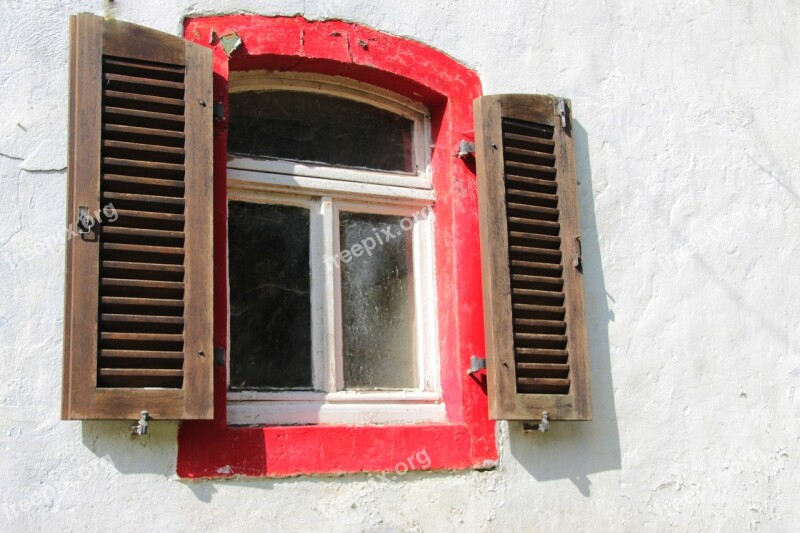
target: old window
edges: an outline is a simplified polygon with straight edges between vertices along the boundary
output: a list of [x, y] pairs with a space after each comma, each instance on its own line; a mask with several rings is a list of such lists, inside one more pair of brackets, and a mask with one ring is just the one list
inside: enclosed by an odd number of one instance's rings
[[232, 424], [359, 423], [391, 423], [442, 419], [444, 415], [440, 392], [435, 340], [433, 253], [433, 199], [425, 150], [428, 129], [426, 109], [401, 97], [360, 84], [316, 76], [247, 72], [232, 76], [229, 99], [228, 222], [230, 305], [230, 336], [228, 421]]
[[[84, 14], [71, 18], [68, 224], [78, 229], [67, 245], [63, 418], [136, 419], [146, 410], [150, 418], [186, 420], [179, 432], [178, 474], [189, 478], [382, 471], [423, 448], [436, 468], [484, 467], [497, 459], [493, 427], [485, 417], [487, 386], [490, 418], [537, 420], [547, 411], [554, 420], [583, 420], [591, 417], [575, 171], [568, 102], [551, 96], [505, 95], [477, 98], [474, 116], [469, 107], [481, 90], [477, 74], [423, 44], [337, 21], [308, 22], [292, 17], [250, 17], [244, 37], [249, 46], [229, 62], [213, 60], [207, 47], [228, 17], [194, 18], [185, 27], [188, 41], [128, 23]], [[251, 65], [342, 73], [406, 95], [338, 78], [238, 71]], [[474, 129], [477, 150], [474, 165], [454, 157]], [[487, 380], [468, 369], [486, 339]], [[212, 128], [212, 103], [223, 102], [223, 115]], [[221, 350], [230, 369], [212, 368]], [[369, 441], [370, 454], [351, 452]], [[434, 244], [433, 200], [439, 222]], [[482, 286], [485, 329], [479, 321]], [[115, 216], [100, 217], [113, 202]], [[214, 74], [229, 83], [211, 84]]]

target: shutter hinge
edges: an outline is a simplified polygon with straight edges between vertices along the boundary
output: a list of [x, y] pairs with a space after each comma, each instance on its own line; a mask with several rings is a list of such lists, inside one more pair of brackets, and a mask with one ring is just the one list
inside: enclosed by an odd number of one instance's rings
[[461, 140], [458, 147], [457, 157], [463, 159], [475, 153], [475, 143], [465, 140]]
[[225, 121], [225, 113], [224, 106], [222, 102], [213, 102], [213, 117], [214, 121], [221, 122]]
[[215, 347], [213, 352], [214, 356], [214, 360], [213, 361], [215, 366], [220, 366], [225, 364], [225, 349], [222, 347]]
[[469, 369], [467, 373], [468, 375], [472, 375], [480, 371], [486, 369], [486, 360], [487, 359], [472, 355], [470, 359], [470, 365]]
[[555, 103], [556, 107], [556, 115], [560, 117], [562, 128], [565, 132], [569, 133], [569, 122], [568, 118], [569, 110], [565, 100], [562, 98], [558, 98]]

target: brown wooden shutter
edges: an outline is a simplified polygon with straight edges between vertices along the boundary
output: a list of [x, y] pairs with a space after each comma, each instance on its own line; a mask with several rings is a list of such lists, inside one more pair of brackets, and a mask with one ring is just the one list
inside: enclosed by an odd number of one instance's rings
[[77, 232], [80, 213], [91, 232], [67, 239], [64, 365], [62, 419], [138, 419], [140, 411], [146, 410], [153, 419], [192, 419], [213, 417], [212, 374], [213, 357], [212, 334], [212, 51], [171, 35], [126, 23], [84, 14], [71, 17], [68, 199], [67, 222]]
[[569, 101], [550, 96], [530, 95], [494, 95], [475, 100], [476, 154], [478, 177], [489, 404], [491, 419], [540, 420], [545, 410], [551, 420], [585, 420], [592, 419], [583, 284], [580, 261], [579, 216], [573, 143], [570, 130]]

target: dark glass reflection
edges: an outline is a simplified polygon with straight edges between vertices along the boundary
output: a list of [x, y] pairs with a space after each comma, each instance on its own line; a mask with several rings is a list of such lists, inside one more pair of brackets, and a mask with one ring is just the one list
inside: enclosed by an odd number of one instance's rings
[[290, 91], [246, 91], [229, 94], [228, 151], [237, 154], [317, 162], [336, 165], [391, 171], [415, 172], [412, 151], [413, 121], [390, 112], [364, 103], [317, 93]]
[[230, 362], [230, 386], [231, 390], [281, 388], [312, 388], [309, 239], [310, 211], [299, 207], [238, 202], [232, 201], [229, 205], [228, 221], [231, 347]]

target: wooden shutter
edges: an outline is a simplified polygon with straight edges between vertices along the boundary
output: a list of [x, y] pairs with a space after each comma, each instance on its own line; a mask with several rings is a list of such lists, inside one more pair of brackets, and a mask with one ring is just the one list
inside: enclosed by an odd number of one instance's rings
[[71, 17], [68, 198], [67, 221], [75, 231], [81, 211], [95, 221], [90, 233], [67, 238], [64, 364], [62, 408], [63, 419], [137, 419], [143, 409], [154, 419], [192, 419], [213, 417], [212, 384], [212, 51], [182, 39], [139, 26], [84, 14]]
[[550, 96], [530, 95], [498, 95], [478, 98], [475, 102], [476, 154], [478, 177], [488, 388], [491, 419], [540, 420], [546, 410], [551, 420], [591, 420], [591, 410], [587, 339], [584, 312], [583, 282], [580, 263], [579, 216], [573, 143], [570, 130], [569, 101]]

